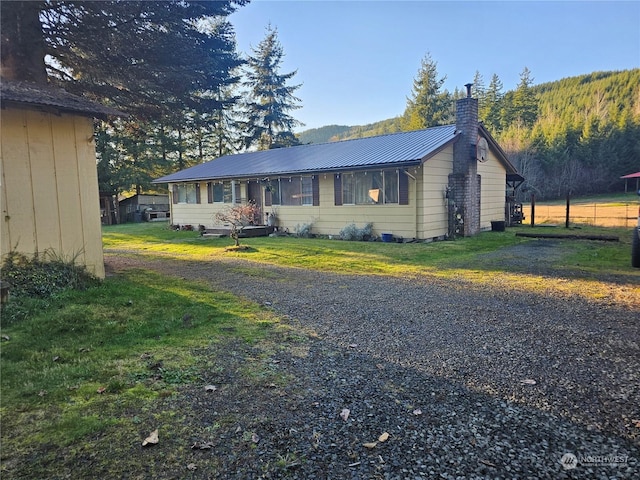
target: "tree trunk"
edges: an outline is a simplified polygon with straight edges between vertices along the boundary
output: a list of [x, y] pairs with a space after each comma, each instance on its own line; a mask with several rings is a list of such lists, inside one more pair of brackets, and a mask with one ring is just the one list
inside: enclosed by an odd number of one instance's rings
[[25, 1], [15, 2], [2, 1], [1, 6], [1, 61], [0, 76], [5, 79], [30, 81], [43, 84], [47, 84], [47, 75], [44, 61], [45, 53], [45, 47], [39, 15], [44, 6], [44, 2]]

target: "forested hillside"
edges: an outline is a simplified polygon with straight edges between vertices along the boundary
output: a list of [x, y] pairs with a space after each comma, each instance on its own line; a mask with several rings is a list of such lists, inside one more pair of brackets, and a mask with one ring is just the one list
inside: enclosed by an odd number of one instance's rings
[[535, 124], [520, 131], [515, 124], [505, 131], [498, 133], [498, 139], [527, 178], [532, 188], [537, 188], [543, 196], [561, 197], [568, 192], [576, 194], [600, 193], [621, 189], [622, 183], [620, 176], [640, 170], [640, 69], [620, 72], [599, 72], [532, 87], [539, 105]]
[[[523, 188], [525, 196], [535, 193], [540, 198], [558, 198], [570, 193], [574, 195], [606, 192], [620, 190], [623, 184], [619, 177], [640, 170], [640, 69], [617, 72], [598, 72], [538, 85], [532, 85], [531, 73], [525, 67], [518, 89], [503, 93], [499, 79], [494, 75], [486, 88], [481, 75], [476, 73], [473, 95], [479, 100], [480, 119], [496, 138], [527, 181]], [[362, 126], [347, 127], [341, 132], [315, 129], [314, 143], [362, 137], [407, 130], [407, 112], [402, 116]], [[456, 92], [448, 97], [451, 104], [460, 95]], [[299, 138], [306, 138], [303, 131]], [[454, 122], [449, 114], [448, 120]]]
[[337, 138], [344, 133], [349, 131], [352, 127], [341, 125], [329, 125], [323, 127], [306, 130], [297, 135], [300, 143], [305, 144], [313, 143], [314, 144], [330, 142], [334, 137]]

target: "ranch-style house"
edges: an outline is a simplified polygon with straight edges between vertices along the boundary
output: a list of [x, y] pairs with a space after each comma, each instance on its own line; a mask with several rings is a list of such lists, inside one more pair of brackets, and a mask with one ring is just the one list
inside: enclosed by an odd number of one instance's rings
[[253, 202], [262, 210], [257, 224], [275, 223], [276, 228], [293, 232], [298, 226], [311, 224], [314, 234], [336, 235], [347, 225], [353, 223], [359, 226], [372, 222], [374, 235], [390, 234], [397, 238], [427, 240], [444, 238], [456, 234], [468, 236], [491, 228], [493, 222], [510, 222], [512, 215], [507, 190], [514, 190], [523, 180], [498, 144], [478, 121], [478, 103], [469, 94], [456, 102], [456, 124], [366, 138], [228, 155], [177, 172], [155, 180], [155, 184], [169, 184], [172, 225], [211, 229], [224, 226], [216, 224], [215, 213], [238, 203]]

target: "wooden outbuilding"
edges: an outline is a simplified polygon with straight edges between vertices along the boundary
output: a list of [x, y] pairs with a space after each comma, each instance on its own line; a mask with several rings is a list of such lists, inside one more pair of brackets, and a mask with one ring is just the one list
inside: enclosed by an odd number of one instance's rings
[[2, 210], [1, 235], [1, 252], [3, 257], [13, 251], [29, 255], [50, 253], [59, 258], [73, 260], [101, 279], [105, 274], [103, 257], [98, 184], [94, 138], [94, 118], [102, 118], [123, 113], [47, 85], [3, 79], [0, 87], [1, 99], [0, 199]]

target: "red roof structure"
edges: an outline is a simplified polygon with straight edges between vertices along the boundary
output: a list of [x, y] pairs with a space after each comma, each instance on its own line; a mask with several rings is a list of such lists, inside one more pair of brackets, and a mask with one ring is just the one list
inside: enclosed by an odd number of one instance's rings
[[640, 191], [640, 172], [630, 174], [619, 177], [622, 179], [625, 179], [625, 193], [629, 192], [628, 191], [628, 184], [627, 186], [628, 179], [632, 179], [635, 178], [636, 180], [636, 191]]
[[634, 173], [626, 175], [619, 177], [622, 179], [639, 178], [640, 178], [640, 172], [635, 172], [637, 173]]

